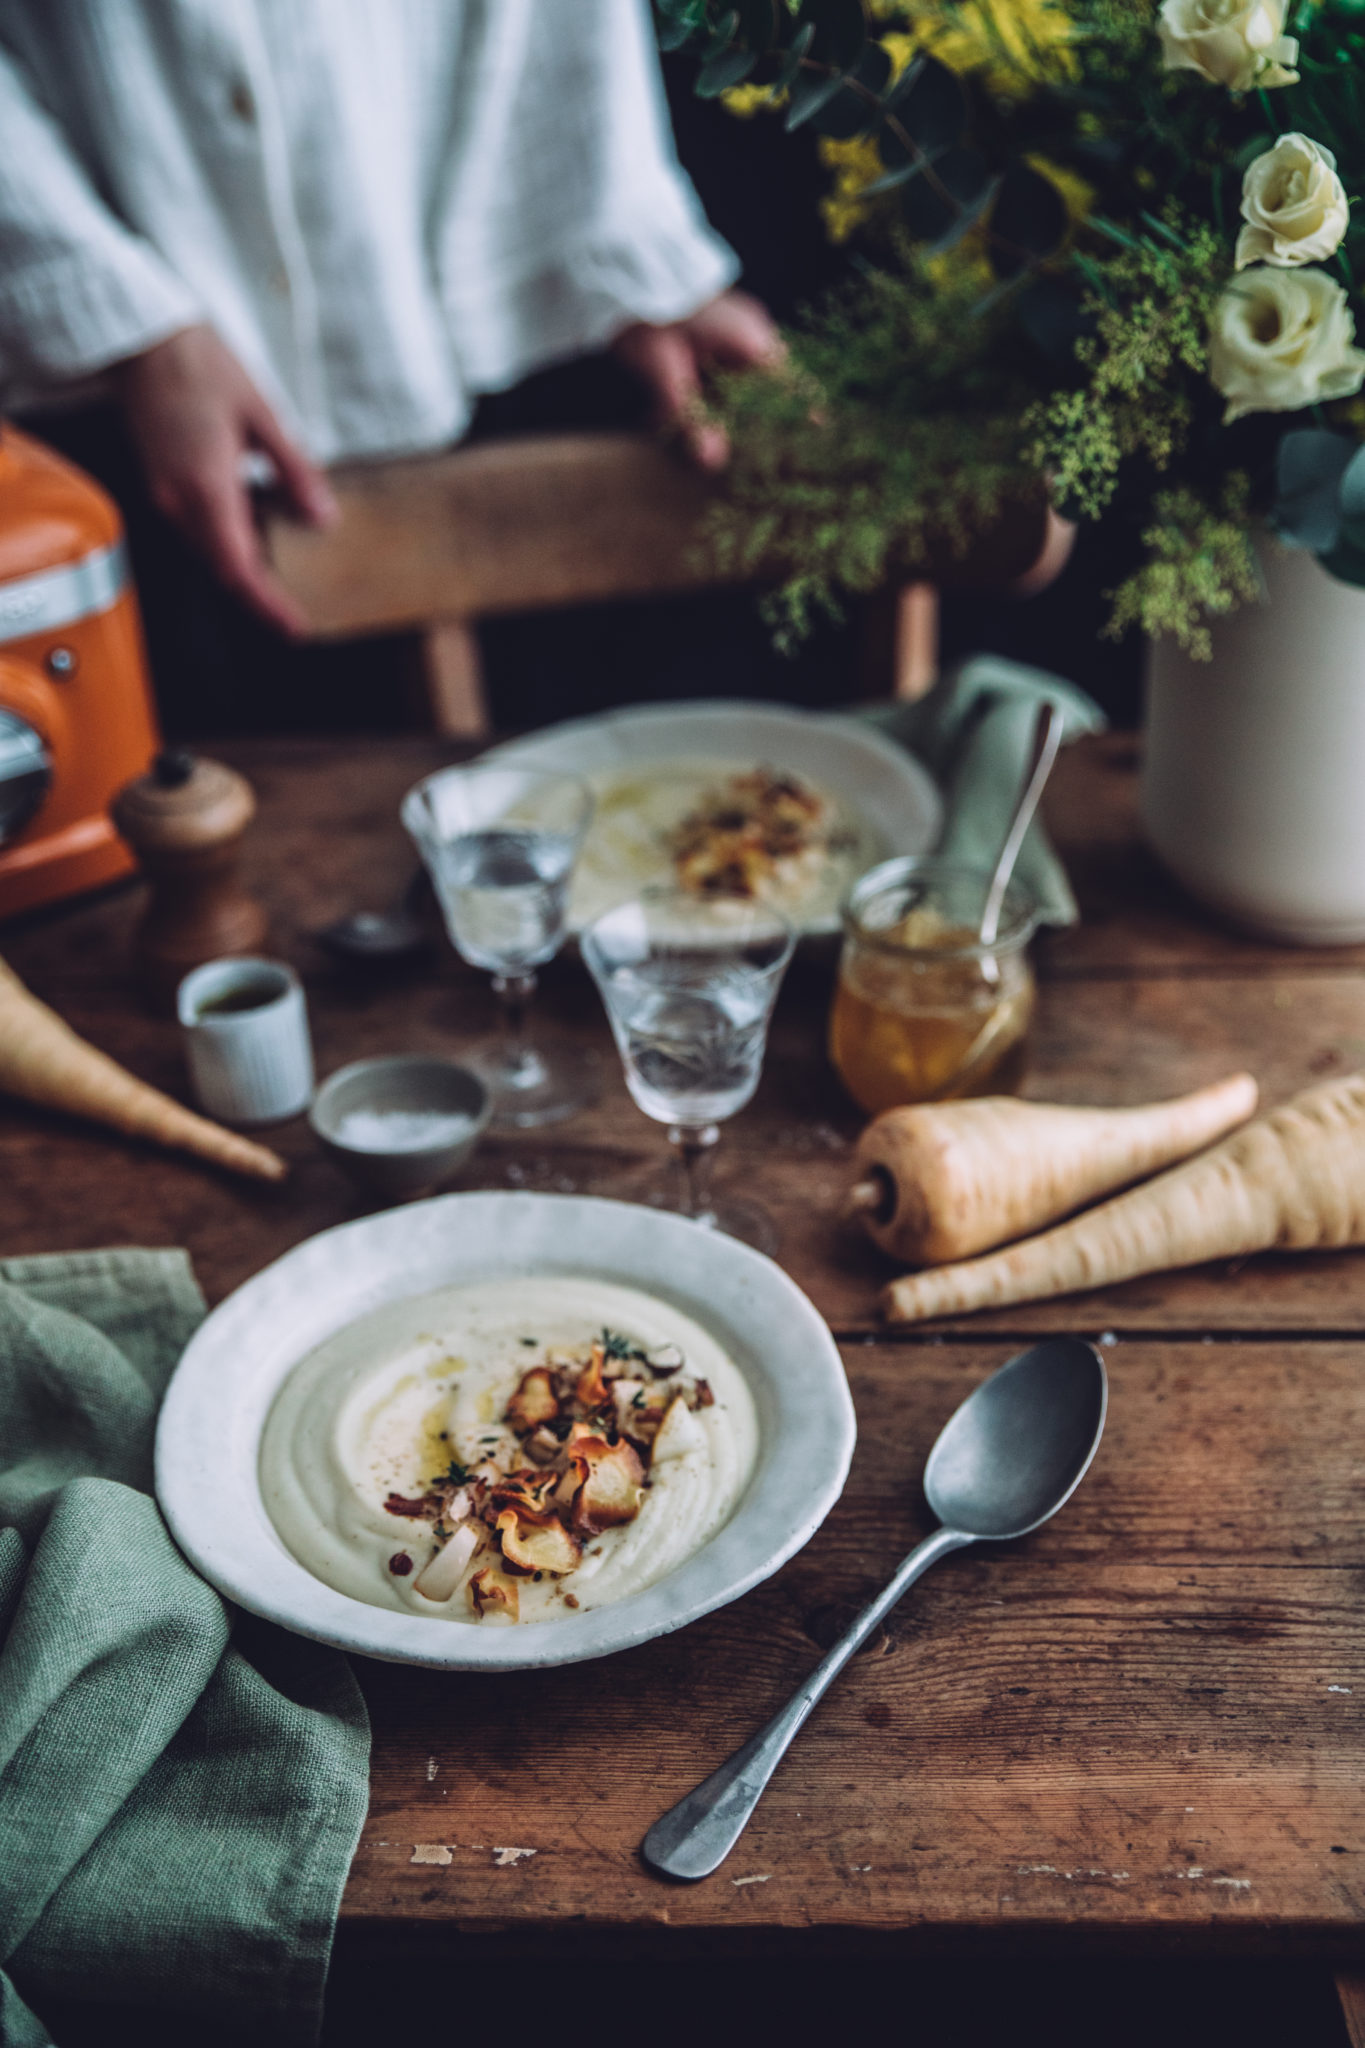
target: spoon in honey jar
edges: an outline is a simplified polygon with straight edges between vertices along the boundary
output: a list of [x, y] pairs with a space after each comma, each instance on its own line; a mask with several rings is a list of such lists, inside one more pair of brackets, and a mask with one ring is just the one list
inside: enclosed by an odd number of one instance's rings
[[[979, 944], [986, 949], [995, 945], [1005, 896], [1024, 842], [1056, 760], [1062, 742], [1065, 721], [1063, 713], [1054, 702], [1041, 704], [1035, 724], [1029, 759], [1016, 808], [1004, 840], [985, 899], [979, 927]], [[998, 978], [998, 966], [989, 952], [981, 963], [987, 980]]]
[[885, 1588], [864, 1610], [780, 1712], [729, 1760], [654, 1825], [641, 1845], [645, 1864], [661, 1875], [687, 1880], [703, 1878], [718, 1868], [738, 1840], [780, 1760], [828, 1687], [914, 1582], [944, 1555], [980, 1541], [1010, 1541], [1031, 1533], [1054, 1515], [1074, 1493], [1098, 1449], [1107, 1409], [1107, 1380], [1102, 1361], [1092, 1346], [1072, 1336], [1047, 1339], [1017, 1355], [978, 1386], [949, 1419], [930, 1452], [924, 1476], [925, 1497], [942, 1524], [904, 1559]]

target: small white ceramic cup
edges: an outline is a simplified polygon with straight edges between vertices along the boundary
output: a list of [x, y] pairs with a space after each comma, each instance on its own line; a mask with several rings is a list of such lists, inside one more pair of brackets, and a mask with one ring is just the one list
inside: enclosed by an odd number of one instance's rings
[[305, 1110], [313, 1095], [314, 1071], [304, 994], [297, 976], [285, 964], [260, 958], [228, 957], [201, 965], [184, 978], [178, 988], [177, 1007], [192, 1083], [203, 1111], [224, 1122], [248, 1124], [282, 1120]]

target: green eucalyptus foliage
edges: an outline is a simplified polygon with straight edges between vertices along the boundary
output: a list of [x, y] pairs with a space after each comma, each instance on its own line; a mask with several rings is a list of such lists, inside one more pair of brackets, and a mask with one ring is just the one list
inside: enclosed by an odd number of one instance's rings
[[1048, 124], [1022, 112], [1013, 122], [996, 112], [990, 131], [975, 116], [967, 85], [948, 66], [923, 50], [898, 78], [878, 37], [894, 20], [869, 21], [861, 0], [755, 0], [735, 7], [718, 0], [656, 0], [660, 43], [667, 50], [688, 49], [700, 59], [695, 85], [702, 96], [716, 96], [743, 82], [764, 85], [783, 98], [786, 128], [806, 126], [837, 141], [870, 135], [886, 169], [880, 182], [914, 240], [932, 249], [951, 247], [967, 230], [978, 227], [996, 273], [1011, 278], [1059, 249], [1067, 235], [1067, 214], [1056, 188], [1022, 159], [1030, 137]]
[[799, 323], [787, 377], [729, 376], [714, 397], [736, 449], [726, 498], [715, 515], [712, 540], [724, 559], [779, 579], [769, 606], [781, 639], [799, 639], [816, 613], [917, 567], [931, 547], [966, 547], [1008, 499], [1047, 480], [1059, 508], [1080, 520], [1119, 515], [1142, 536], [1145, 562], [1112, 596], [1112, 629], [1171, 633], [1195, 654], [1208, 653], [1208, 622], [1257, 592], [1248, 529], [1269, 518], [1289, 544], [1311, 547], [1334, 573], [1365, 584], [1365, 402], [1247, 416], [1228, 426], [1208, 374], [1209, 313], [1232, 277], [1245, 168], [1285, 133], [1299, 131], [1333, 153], [1353, 206], [1346, 237], [1325, 267], [1345, 288], [1365, 339], [1365, 0], [1300, 0], [1286, 26], [1300, 41], [1297, 84], [1242, 94], [1162, 64], [1155, 0], [1069, 0], [1068, 62], [1023, 66], [1015, 89], [1003, 43], [996, 63], [957, 73], [924, 46], [897, 75], [880, 38], [969, 16], [978, 30], [992, 9], [936, 0], [865, 8], [861, 0], [655, 0], [663, 43], [698, 56], [697, 90], [719, 94], [739, 82], [767, 87], [785, 124], [871, 145], [883, 171], [867, 188], [856, 281]]

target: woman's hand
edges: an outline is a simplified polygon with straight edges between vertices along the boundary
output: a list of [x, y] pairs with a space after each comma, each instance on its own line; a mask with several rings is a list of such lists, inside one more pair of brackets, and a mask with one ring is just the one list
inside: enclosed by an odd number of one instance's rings
[[724, 430], [705, 413], [702, 374], [709, 368], [777, 367], [787, 354], [779, 331], [763, 304], [748, 294], [730, 290], [687, 318], [667, 325], [633, 324], [618, 335], [613, 345], [620, 360], [644, 383], [654, 397], [657, 425], [679, 429], [692, 458], [704, 469], [719, 470], [726, 465], [730, 449]]
[[194, 325], [113, 367], [113, 380], [155, 504], [206, 556], [224, 584], [267, 622], [290, 636], [306, 631], [306, 619], [270, 569], [253, 516], [245, 458], [266, 456], [285, 504], [309, 524], [326, 525], [336, 516], [336, 507], [324, 475], [289, 438], [238, 362], [209, 325]]

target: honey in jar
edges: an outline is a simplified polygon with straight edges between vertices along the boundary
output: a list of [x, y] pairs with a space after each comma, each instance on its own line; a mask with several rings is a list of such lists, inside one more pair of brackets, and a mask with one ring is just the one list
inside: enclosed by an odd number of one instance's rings
[[864, 1110], [874, 1114], [894, 1105], [1014, 1091], [1022, 1080], [1035, 988], [1026, 948], [1034, 926], [1034, 910], [1022, 890], [1009, 890], [996, 939], [988, 948], [979, 941], [979, 921], [990, 876], [926, 858], [887, 861], [856, 884], [845, 914], [845, 937], [830, 1025], [830, 1057], [850, 1093]]

